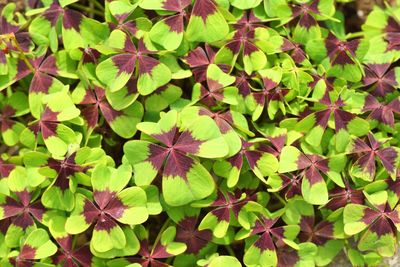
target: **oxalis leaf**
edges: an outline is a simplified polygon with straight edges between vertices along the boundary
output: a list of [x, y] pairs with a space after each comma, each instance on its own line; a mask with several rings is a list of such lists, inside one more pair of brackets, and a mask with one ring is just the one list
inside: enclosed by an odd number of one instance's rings
[[[300, 267], [335, 265], [337, 257], [347, 257], [353, 266], [382, 266], [398, 249], [400, 182], [400, 18], [400, 7], [394, 5], [364, 6], [347, 1], [319, 0], [109, 0], [44, 0], [40, 1], [8, 1], [0, 7], [0, 267], [42, 266], [179, 267], [197, 266]], [[350, 17], [355, 13], [359, 20]]]

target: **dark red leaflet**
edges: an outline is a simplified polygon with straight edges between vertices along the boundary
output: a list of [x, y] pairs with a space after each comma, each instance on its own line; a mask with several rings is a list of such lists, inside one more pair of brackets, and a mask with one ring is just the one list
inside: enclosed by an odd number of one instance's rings
[[23, 206], [26, 207], [29, 205], [31, 198], [31, 194], [26, 190], [22, 190], [24, 191], [16, 192], [15, 193], [16, 195], [20, 201]]
[[17, 73], [14, 79], [14, 83], [15, 82], [25, 77], [31, 73], [31, 71], [24, 61], [23, 60], [19, 60], [17, 64]]
[[82, 61], [82, 62], [85, 66], [85, 64], [91, 64], [89, 63], [96, 64], [97, 64], [99, 59], [101, 55], [100, 52], [93, 48], [89, 48], [89, 47], [87, 48], [83, 48], [79, 49], [83, 52]]
[[356, 116], [353, 114], [343, 110], [337, 109], [333, 111], [334, 115], [335, 125], [335, 130], [338, 131], [342, 129], [347, 129], [347, 126], [351, 120], [353, 120]]
[[12, 257], [10, 258], [9, 259], [9, 263], [13, 265], [11, 266], [22, 267], [33, 267], [35, 263], [34, 261], [30, 260], [25, 260], [21, 258], [17, 257]]
[[108, 232], [113, 228], [118, 226], [114, 219], [118, 219], [121, 218], [126, 207], [121, 201], [121, 200], [116, 197], [116, 193], [108, 190], [102, 191], [94, 191], [93, 195], [96, 203], [98, 207], [89, 200], [85, 198], [84, 203], [83, 215], [87, 224], [91, 224], [96, 221], [95, 230], [99, 231], [104, 230]]
[[30, 85], [29, 92], [32, 93], [48, 93], [49, 88], [50, 88], [53, 83], [53, 80], [54, 78], [45, 73], [38, 71], [34, 74], [32, 81]]
[[233, 129], [230, 123], [229, 123], [224, 119], [217, 115], [218, 116], [215, 116], [214, 120], [216, 123], [222, 134], [225, 134], [232, 130], [234, 130]]
[[44, 214], [46, 210], [45, 208], [39, 200], [38, 200], [29, 205], [29, 213], [35, 218], [39, 221], [42, 221], [43, 217]]
[[[98, 104], [98, 106], [102, 113], [108, 124], [112, 124], [113, 121], [117, 118], [123, 115], [124, 115], [123, 111], [118, 111], [112, 108], [110, 104], [108, 102], [104, 101], [103, 101]], [[94, 117], [93, 120], [94, 122]]]
[[299, 241], [306, 242], [310, 241], [314, 243], [319, 246], [323, 246], [328, 240], [333, 239], [333, 223], [326, 221], [321, 221], [319, 224], [315, 225], [315, 220], [314, 216], [302, 216], [300, 223], [300, 227], [301, 231], [299, 234]]
[[163, 164], [169, 153], [167, 149], [158, 145], [154, 144], [149, 144], [149, 149], [150, 153], [147, 159], [147, 161], [151, 162], [153, 166], [156, 170], [160, 170], [161, 169]]
[[181, 131], [179, 138], [178, 138], [173, 146], [173, 149], [181, 152], [191, 154], [195, 154], [199, 151], [200, 147], [200, 146], [203, 142], [193, 138], [192, 134], [188, 131], [183, 131], [182, 133]]
[[21, 249], [19, 255], [20, 258], [25, 259], [29, 259], [33, 260], [35, 257], [36, 253], [36, 249], [31, 246], [27, 244], [25, 244]]
[[167, 24], [170, 28], [171, 32], [182, 33], [184, 30], [184, 24], [183, 17], [179, 14], [177, 15], [171, 16], [165, 19], [164, 20], [165, 24]]
[[187, 180], [187, 175], [189, 171], [195, 163], [193, 159], [185, 155], [180, 152], [173, 150], [168, 154], [168, 155], [164, 168], [163, 172], [163, 176], [166, 177], [177, 177], [175, 176], [182, 177], [186, 182]]
[[332, 60], [332, 65], [341, 65], [343, 66], [347, 64], [354, 64], [353, 60], [348, 54], [346, 51], [339, 51], [334, 57], [333, 62]]
[[257, 234], [261, 233], [266, 232], [272, 229], [275, 224], [279, 219], [280, 218], [271, 219], [265, 218], [267, 217], [262, 216], [262, 218], [258, 219], [255, 224], [255, 225], [252, 230], [252, 234]]
[[60, 246], [61, 246], [62, 250], [67, 252], [71, 252], [72, 248], [72, 237], [71, 235], [67, 235], [67, 236], [59, 238], [55, 238], [55, 239]]
[[358, 158], [357, 162], [356, 160], [356, 165], [359, 165], [362, 169], [364, 171], [368, 172], [372, 178], [374, 175], [376, 170], [375, 163], [375, 158], [373, 152], [369, 152], [371, 153], [367, 153]]
[[299, 23], [299, 25], [308, 29], [314, 26], [317, 26], [318, 24], [314, 17], [309, 13], [304, 13], [301, 17], [298, 23]]
[[98, 109], [99, 108], [95, 105], [91, 105], [93, 106], [89, 106], [81, 110], [81, 114], [87, 122], [90, 129], [91, 128], [95, 128], [97, 124], [99, 116]]
[[290, 184], [285, 194], [286, 199], [288, 199], [292, 198], [296, 196], [300, 196], [302, 195], [301, 186], [302, 176], [298, 175], [296, 175], [290, 180]]
[[191, 4], [191, 0], [164, 0], [162, 4], [162, 7], [166, 10], [180, 12], [185, 8]]
[[208, 90], [213, 93], [215, 93], [219, 90], [223, 88], [223, 85], [219, 83], [219, 82], [208, 78], [207, 80]]
[[322, 127], [324, 129], [326, 128], [331, 114], [331, 111], [329, 110], [323, 110], [313, 113], [315, 114], [315, 118], [318, 125]]
[[245, 72], [241, 71], [236, 75], [236, 77], [235, 86], [237, 87], [239, 91], [239, 95], [243, 96], [244, 97], [248, 96], [251, 92], [251, 87], [249, 82], [251, 81], [252, 76], [247, 75]]
[[66, 9], [64, 10], [63, 21], [63, 26], [66, 30], [70, 29], [74, 29], [75, 31], [80, 32], [80, 25], [83, 19], [83, 15], [80, 13], [76, 11], [70, 9]]
[[301, 181], [302, 177], [299, 175], [293, 175], [289, 174], [290, 178], [287, 174], [279, 174], [279, 176], [282, 181], [282, 183], [278, 191], [284, 191], [286, 199], [290, 199], [296, 195], [301, 195], [301, 187], [300, 189]]
[[95, 225], [94, 229], [97, 231], [107, 231], [108, 233], [114, 228], [118, 226], [116, 222], [108, 216], [104, 214], [101, 214], [98, 219]]
[[48, 139], [48, 138], [53, 136], [57, 136], [57, 129], [59, 122], [39, 121], [40, 124], [41, 132], [44, 139]]
[[152, 76], [152, 72], [154, 68], [160, 64], [161, 63], [157, 60], [151, 57], [147, 56], [140, 56], [139, 58], [138, 56], [139, 68], [139, 72], [142, 76], [144, 74], [148, 74], [151, 76]]
[[214, 209], [211, 213], [218, 218], [219, 221], [223, 221], [228, 222], [230, 221], [230, 209], [226, 207], [222, 207], [220, 208]]
[[93, 256], [90, 250], [89, 246], [85, 245], [85, 246], [79, 248], [73, 251], [72, 256], [80, 265], [84, 267], [93, 265], [92, 264], [92, 258]]
[[234, 28], [238, 30], [251, 31], [259, 27], [263, 27], [266, 28], [266, 27], [259, 18], [257, 18], [252, 10], [249, 11], [245, 12], [244, 12], [241, 18], [234, 24], [233, 25]]
[[103, 212], [105, 212], [113, 218], [117, 220], [121, 218], [123, 216], [124, 212], [124, 211], [129, 207], [124, 204], [123, 203], [118, 197], [113, 197], [107, 205]]
[[258, 51], [259, 49], [253, 44], [249, 42], [244, 42], [243, 47], [243, 55], [245, 56], [249, 56], [254, 52]]
[[165, 267], [169, 266], [169, 265], [159, 261], [156, 259], [170, 258], [168, 257], [174, 256], [167, 252], [165, 247], [159, 243], [157, 243], [154, 247], [154, 249], [150, 252], [149, 248], [149, 244], [147, 239], [145, 239], [140, 241], [140, 249], [138, 253], [138, 254], [144, 258], [133, 258], [131, 257], [127, 259], [131, 262], [135, 262], [139, 263], [143, 266], [149, 266], [154, 267], [152, 266], [161, 267]]
[[57, 1], [54, 1], [50, 6], [42, 15], [45, 19], [49, 21], [52, 27], [56, 26], [56, 24], [60, 16], [61, 15], [62, 15], [64, 11]]
[[355, 39], [350, 41], [342, 41], [338, 39], [331, 33], [330, 33], [325, 41], [325, 45], [327, 49], [328, 55], [331, 61], [332, 65], [337, 65], [354, 64], [354, 60], [350, 57], [350, 54], [353, 58], [355, 56], [355, 52], [358, 47], [359, 43], [359, 39]]
[[[188, 54], [184, 59], [184, 60], [191, 68], [196, 81], [197, 82], [202, 82], [207, 80], [206, 74], [207, 70], [209, 64], [213, 63], [214, 58], [216, 53], [212, 47], [205, 43], [205, 49], [198, 47], [190, 52]], [[217, 64], [220, 69], [227, 73], [229, 72], [230, 66], [223, 64]]]
[[397, 209], [395, 208], [392, 210], [387, 210], [385, 214], [388, 219], [389, 220], [393, 222], [395, 224], [399, 224], [400, 222], [399, 213]]
[[365, 207], [364, 211], [364, 215], [362, 219], [362, 223], [363, 222], [367, 225], [371, 225], [380, 215], [380, 213], [379, 212], [368, 207]]
[[306, 170], [304, 175], [307, 180], [309, 181], [310, 185], [311, 186], [317, 183], [322, 182], [324, 181], [322, 176], [321, 175], [319, 171], [316, 167], [312, 166]]
[[112, 199], [116, 197], [116, 192], [113, 192], [108, 189], [104, 189], [106, 190], [100, 191], [95, 190], [93, 193], [94, 198], [100, 210], [104, 210], [108, 204]]
[[275, 250], [275, 246], [273, 241], [271, 237], [269, 232], [265, 232], [260, 236], [254, 244], [254, 246], [258, 248], [263, 251], [268, 250], [276, 251]]
[[167, 132], [163, 132], [160, 134], [152, 134], [151, 136], [159, 141], [165, 145], [170, 148], [171, 147], [173, 146], [175, 138], [178, 138], [179, 136], [178, 130], [176, 126], [174, 126]]
[[[321, 221], [321, 222], [317, 224], [314, 228], [315, 229], [314, 232], [316, 237], [320, 237], [322, 239], [333, 239], [334, 237], [334, 226], [332, 222], [326, 221]], [[324, 240], [319, 240], [322, 241]]]
[[[79, 104], [85, 105], [92, 104], [96, 104], [98, 100], [102, 100], [103, 99], [99, 99], [99, 97], [95, 90], [96, 90], [97, 86], [95, 86], [94, 89], [92, 89], [90, 88], [85, 90], [85, 94], [83, 98], [80, 102]], [[103, 91], [102, 89], [101, 91]]]
[[291, 267], [296, 265], [296, 264], [300, 259], [300, 258], [296, 250], [287, 247], [284, 249], [278, 249], [277, 251], [278, 259], [278, 263], [277, 267]]
[[371, 176], [374, 176], [376, 167], [375, 166], [375, 155], [379, 158], [383, 166], [390, 172], [395, 172], [395, 162], [398, 155], [396, 151], [391, 147], [380, 149], [381, 142], [377, 141], [372, 134], [368, 134], [367, 142], [364, 142], [362, 139], [358, 138], [354, 141], [353, 153], [356, 153], [360, 154], [355, 164], [360, 166], [364, 170], [368, 171]]
[[377, 234], [379, 237], [388, 234], [392, 235], [395, 237], [397, 233], [397, 232], [393, 227], [390, 219], [383, 216], [379, 216], [369, 228], [369, 230]]
[[400, 172], [398, 169], [396, 179], [394, 180], [391, 178], [386, 179], [385, 181], [388, 185], [388, 189], [396, 194], [396, 196], [400, 198]]
[[209, 230], [205, 230], [199, 231], [197, 228], [197, 217], [191, 216], [192, 217], [187, 217], [178, 222], [177, 227], [176, 241], [185, 243], [187, 245], [187, 249], [184, 253], [193, 254], [198, 254], [202, 248], [208, 245], [209, 242], [212, 238], [212, 232]]
[[2, 49], [1, 51], [0, 49], [0, 63], [3, 64], [7, 64], [7, 59], [5, 54]]
[[326, 205], [327, 208], [331, 210], [336, 210], [340, 208], [345, 207], [348, 203], [359, 204], [361, 204], [360, 205], [364, 203], [364, 196], [361, 190], [352, 189], [346, 185], [346, 188], [336, 187], [329, 192], [330, 199], [328, 203]]
[[13, 33], [17, 33], [20, 28], [21, 27], [12, 24], [8, 22], [5, 16], [3, 14], [0, 18], [0, 30], [2, 33], [3, 34]]
[[188, 65], [192, 68], [200, 67], [201, 66], [205, 66], [211, 63], [206, 53], [203, 48], [199, 46], [195, 49], [189, 52], [187, 56], [185, 57], [184, 58]]
[[400, 26], [396, 19], [394, 17], [390, 16], [388, 19], [387, 24], [383, 32], [387, 35], [383, 38], [388, 42], [387, 49], [388, 50], [400, 50], [400, 36], [399, 34]]
[[87, 224], [91, 224], [97, 219], [100, 214], [100, 210], [89, 200], [86, 197], [84, 200], [83, 215]]
[[13, 164], [8, 163], [2, 159], [0, 159], [0, 178], [8, 177], [10, 173], [15, 167], [15, 165]]
[[391, 147], [389, 147], [380, 150], [376, 152], [376, 154], [379, 158], [380, 159], [382, 164], [385, 168], [387, 170], [390, 172], [394, 172], [395, 170], [395, 165], [398, 155], [395, 149]]
[[388, 19], [387, 24], [385, 28], [385, 32], [399, 32], [400, 30], [400, 25], [394, 17], [390, 16]]
[[59, 75], [58, 74], [58, 68], [55, 56], [53, 55], [49, 55], [51, 56], [46, 57], [40, 64], [38, 71], [55, 76]]
[[302, 153], [300, 153], [299, 157], [296, 163], [297, 165], [299, 170], [302, 170], [307, 168], [312, 165], [312, 163], [308, 157]]
[[255, 150], [247, 150], [249, 151], [245, 151], [244, 154], [251, 169], [254, 169], [256, 167], [257, 163], [257, 162], [262, 156], [262, 152]]
[[35, 225], [35, 223], [33, 219], [28, 212], [24, 212], [20, 214], [13, 218], [12, 223], [14, 225], [18, 227], [22, 228], [22, 230], [26, 230], [27, 228]]
[[23, 211], [23, 207], [24, 208], [22, 204], [18, 202], [14, 199], [8, 196], [7, 195], [5, 203], [1, 205], [3, 207], [4, 213], [4, 218], [11, 217], [12, 217]]
[[358, 138], [354, 141], [352, 153], [357, 153], [370, 152], [372, 150], [370, 146], [365, 142], [362, 139]]
[[213, 0], [199, 0], [195, 1], [192, 11], [192, 16], [196, 16], [201, 17], [204, 23], [206, 23], [207, 18], [217, 12], [217, 8]]
[[234, 167], [235, 167], [239, 170], [241, 170], [243, 163], [243, 157], [242, 153], [237, 153], [236, 155], [232, 156], [233, 157], [227, 159], [230, 164]]
[[51, 258], [52, 258], [52, 262], [55, 264], [57, 264], [64, 267], [80, 267], [76, 265], [75, 264], [72, 258], [68, 258], [68, 257], [62, 250], [58, 250]]
[[121, 75], [123, 73], [129, 73], [127, 74], [133, 73], [135, 67], [136, 61], [136, 55], [128, 53], [123, 53], [125, 54], [120, 54], [116, 55], [111, 58], [115, 66], [119, 69], [117, 75]]
[[379, 122], [389, 125], [393, 127], [394, 125], [394, 113], [400, 114], [400, 103], [399, 98], [396, 98], [389, 103], [388, 104], [384, 103], [380, 103], [376, 98], [371, 95], [368, 95], [365, 100], [365, 104], [363, 109], [364, 113], [370, 111], [369, 118], [376, 120]]
[[280, 135], [272, 137], [272, 136], [266, 138], [270, 141], [271, 145], [272, 144], [274, 152], [272, 149], [270, 149], [267, 151], [277, 157], [280, 156], [281, 151], [282, 149], [285, 145], [287, 138], [286, 134], [281, 134], [283, 135]]
[[7, 105], [3, 107], [2, 113], [0, 113], [0, 116], [1, 132], [4, 132], [3, 133], [9, 129], [11, 129], [16, 122], [10, 118], [15, 114], [16, 110], [9, 105]]

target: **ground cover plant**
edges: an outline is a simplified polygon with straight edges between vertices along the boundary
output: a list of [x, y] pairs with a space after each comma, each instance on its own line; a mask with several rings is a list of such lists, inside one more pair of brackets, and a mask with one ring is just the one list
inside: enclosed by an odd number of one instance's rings
[[252, 266], [327, 266], [344, 255], [353, 266], [381, 266], [386, 258], [396, 254], [400, 227], [400, 5], [398, 0], [374, 7], [359, 29], [348, 22], [350, 1], [320, 0], [108, 0], [29, 0], [1, 6], [0, 32], [0, 266], [111, 266], [187, 267]]

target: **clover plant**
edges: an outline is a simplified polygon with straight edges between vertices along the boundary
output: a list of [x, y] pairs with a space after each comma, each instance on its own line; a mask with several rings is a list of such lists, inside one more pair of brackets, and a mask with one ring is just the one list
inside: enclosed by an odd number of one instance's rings
[[355, 26], [350, 15], [355, 3], [345, 0], [34, 0], [0, 5], [0, 266], [166, 267], [219, 266], [302, 267], [335, 265], [338, 258], [343, 257], [354, 266], [381, 266], [398, 251], [400, 218], [400, 1], [387, 1], [386, 5], [376, 6]]

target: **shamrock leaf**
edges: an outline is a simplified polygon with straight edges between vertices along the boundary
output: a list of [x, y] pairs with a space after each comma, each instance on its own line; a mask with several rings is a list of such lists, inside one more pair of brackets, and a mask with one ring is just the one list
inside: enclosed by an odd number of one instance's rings
[[[186, 204], [196, 200], [202, 199], [208, 196], [214, 191], [215, 185], [213, 179], [205, 167], [197, 160], [189, 155], [207, 158], [217, 158], [225, 156], [228, 152], [228, 147], [217, 126], [211, 118], [204, 116], [199, 117], [180, 131], [177, 126], [178, 120], [178, 114], [174, 111], [170, 111], [163, 116], [158, 123], [153, 123], [147, 122], [138, 124], [138, 129], [165, 145], [161, 146], [153, 143], [141, 140], [136, 140], [125, 143], [124, 151], [128, 160], [133, 166], [135, 174], [134, 178], [136, 183], [140, 185], [151, 183], [158, 173], [163, 167], [162, 174], [163, 195], [167, 204], [176, 206]], [[180, 191], [176, 192], [177, 187]]]

